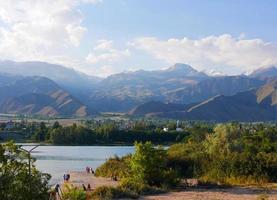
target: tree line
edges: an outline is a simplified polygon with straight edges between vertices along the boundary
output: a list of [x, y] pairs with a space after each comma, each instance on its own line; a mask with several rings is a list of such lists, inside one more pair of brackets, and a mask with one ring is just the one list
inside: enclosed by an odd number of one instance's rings
[[136, 141], [144, 142], [149, 141], [156, 144], [166, 144], [179, 142], [189, 135], [187, 132], [175, 132], [177, 131], [167, 132], [153, 130], [139, 129], [136, 125], [133, 129], [127, 130], [121, 130], [112, 124], [103, 124], [99, 126], [95, 129], [88, 128], [84, 126], [74, 124], [70, 126], [63, 127], [57, 122], [55, 122], [52, 127], [48, 127], [43, 123], [35, 130], [31, 137], [33, 141], [40, 142], [49, 142], [54, 144], [73, 145], [82, 145], [105, 144], [132, 144]]

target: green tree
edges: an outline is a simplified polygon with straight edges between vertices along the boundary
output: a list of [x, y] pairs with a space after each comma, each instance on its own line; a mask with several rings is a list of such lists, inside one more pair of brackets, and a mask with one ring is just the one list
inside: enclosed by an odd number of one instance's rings
[[22, 150], [17, 146], [11, 142], [4, 144], [0, 144], [0, 199], [7, 200], [30, 200], [39, 199], [41, 200], [49, 198], [48, 191], [49, 190], [48, 183], [51, 175], [41, 173], [35, 168], [33, 158], [31, 161], [31, 174], [29, 174], [28, 169], [28, 155]]
[[175, 182], [175, 179], [173, 171], [167, 168], [167, 155], [165, 150], [161, 147], [154, 147], [150, 141], [145, 143], [135, 143], [135, 153], [133, 154], [130, 162], [132, 177], [135, 181], [147, 184], [151, 186], [155, 185], [160, 186], [164, 184], [171, 183]]

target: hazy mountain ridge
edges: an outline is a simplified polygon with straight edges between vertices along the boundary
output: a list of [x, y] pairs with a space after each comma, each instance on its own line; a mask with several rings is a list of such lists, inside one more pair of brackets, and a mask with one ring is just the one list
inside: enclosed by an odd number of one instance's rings
[[218, 95], [214, 97], [199, 103], [200, 104], [192, 105], [190, 108], [177, 111], [173, 109], [165, 111], [164, 107], [167, 104], [163, 104], [159, 110], [156, 106], [155, 113], [152, 112], [152, 108], [145, 108], [145, 104], [137, 107], [135, 111], [134, 109], [131, 114], [135, 113], [143, 108], [145, 110], [149, 110], [149, 112], [143, 114], [146, 116], [156, 117], [173, 118], [179, 118], [188, 120], [229, 121], [235, 120], [242, 121], [277, 121], [277, 80], [275, 80], [260, 87], [260, 88], [238, 93], [234, 95], [230, 96]]
[[250, 74], [250, 77], [258, 78], [263, 79], [268, 78], [277, 77], [277, 67], [273, 66], [269, 66], [271, 67], [266, 67], [260, 68], [254, 71]]
[[[19, 62], [6, 61], [0, 63], [0, 105], [5, 102], [6, 109], [1, 109], [6, 112], [15, 112], [39, 113], [55, 115], [77, 115], [84, 116], [94, 113], [92, 109], [99, 111], [118, 112], [127, 112], [141, 105], [145, 106], [140, 112], [149, 116], [150, 110], [154, 116], [160, 105], [161, 109], [159, 116], [171, 113], [172, 117], [181, 116], [186, 115], [187, 118], [191, 119], [198, 115], [199, 109], [204, 109], [205, 105], [213, 105], [210, 103], [217, 102], [222, 104], [225, 102], [231, 101], [229, 96], [233, 96], [239, 93], [251, 90], [255, 91], [266, 83], [272, 83], [277, 78], [275, 77], [276, 67], [264, 68], [257, 70], [248, 76], [244, 75], [232, 76], [218, 76], [214, 77], [198, 71], [188, 65], [178, 63], [166, 69], [150, 71], [140, 70], [132, 72], [127, 72], [115, 74], [105, 78], [92, 77], [62, 66], [39, 62]], [[260, 89], [259, 96], [261, 102], [262, 100], [272, 93], [272, 97], [276, 102], [276, 96], [275, 87], [269, 84], [264, 86], [266, 89]], [[187, 112], [187, 104], [198, 105], [197, 108], [191, 110], [188, 115], [182, 112]], [[157, 102], [157, 101], [166, 103], [151, 107], [147, 102]], [[45, 95], [48, 101], [44, 102], [41, 95]], [[250, 94], [247, 98], [253, 98]]]
[[[32, 115], [69, 116], [85, 116], [89, 115], [94, 114], [94, 111], [90, 109], [50, 79], [43, 77], [16, 77], [13, 81], [12, 76], [8, 76], [11, 82], [0, 85], [0, 112], [5, 113], [27, 114]], [[5, 77], [5, 75], [0, 75], [1, 78]]]
[[87, 89], [92, 87], [93, 85], [101, 80], [101, 78], [94, 76], [90, 76], [70, 68], [65, 67], [60, 65], [43, 62], [33, 61], [24, 62], [4, 61], [0, 61], [0, 73], [5, 73], [13, 75], [26, 76], [37, 76], [49, 78], [57, 83], [62, 86], [69, 89], [74, 88], [74, 89], [78, 88], [82, 88]]

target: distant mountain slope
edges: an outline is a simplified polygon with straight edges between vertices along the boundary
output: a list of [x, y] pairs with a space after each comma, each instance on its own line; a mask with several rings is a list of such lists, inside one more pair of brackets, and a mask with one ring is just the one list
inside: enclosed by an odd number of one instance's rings
[[229, 76], [211, 77], [194, 69], [190, 66], [185, 64], [176, 64], [168, 69], [153, 71], [146, 71], [142, 70], [133, 72], [129, 72], [112, 75], [101, 81], [101, 83], [98, 88], [89, 97], [91, 104], [105, 111], [119, 111], [124, 112], [128, 111], [134, 107], [150, 101], [154, 101], [169, 102], [173, 104], [188, 104], [202, 101], [217, 95], [233, 95], [239, 92], [246, 91], [253, 88], [256, 88], [264, 84], [267, 81], [242, 75], [240, 76]]
[[[234, 120], [241, 121], [277, 121], [277, 79], [257, 89], [253, 89], [249, 91], [241, 92], [232, 96], [218, 95], [214, 97], [200, 103], [192, 106], [185, 110], [181, 110], [177, 111], [173, 109], [164, 111], [163, 106], [159, 109], [155, 108], [156, 112], [154, 114], [151, 110], [147, 113], [148, 114], [144, 113], [146, 116], [172, 118], [177, 118], [189, 120], [205, 120], [212, 121], [210, 120], [221, 121], [230, 121]], [[139, 110], [141, 108], [135, 108]]]
[[[0, 84], [0, 112], [5, 113], [27, 114], [31, 114], [57, 116], [85, 116], [94, 114], [94, 111], [90, 109], [75, 98], [50, 79], [42, 77], [16, 77], [13, 81], [11, 76], [9, 76], [11, 82]], [[5, 77], [4, 75], [0, 75], [1, 78]]]
[[144, 115], [149, 113], [164, 112], [170, 112], [174, 111], [187, 110], [190, 106], [191, 105], [178, 104], [164, 103], [156, 101], [149, 101], [151, 102], [147, 102], [141, 105], [137, 106], [128, 113], [131, 115]]
[[277, 77], [277, 68], [275, 66], [271, 66], [271, 67], [264, 68], [260, 68], [251, 73], [250, 76], [251, 77], [264, 79], [265, 78]]
[[[164, 93], [177, 88], [184, 87], [193, 84], [197, 83], [202, 80], [209, 78], [207, 75], [194, 69], [190, 66], [185, 64], [176, 64], [169, 68], [164, 70], [148, 71], [141, 70], [133, 72], [128, 72], [112, 75], [102, 80], [99, 85], [97, 90], [94, 91], [90, 96], [90, 101], [93, 105], [106, 111], [107, 107], [103, 105], [108, 105], [109, 109], [113, 111], [127, 111], [131, 108], [141, 103], [153, 100], [154, 101], [161, 100], [165, 99]], [[118, 106], [114, 105], [116, 101]]]
[[196, 84], [190, 85], [184, 88], [181, 88], [168, 92], [167, 97], [167, 101], [185, 104], [199, 102], [217, 95], [226, 95], [228, 96], [233, 95], [239, 92], [246, 91], [252, 88], [256, 88], [264, 84], [265, 82], [261, 80], [256, 79], [245, 76], [224, 76], [220, 77], [212, 77], [208, 79], [202, 81]]
[[81, 88], [90, 89], [93, 85], [101, 80], [99, 77], [89, 76], [85, 74], [81, 73], [69, 68], [59, 65], [42, 62], [33, 61], [25, 62], [2, 61], [0, 61], [0, 73], [6, 73], [14, 75], [25, 76], [37, 76], [46, 77], [54, 81], [60, 85], [65, 87], [68, 89], [72, 88], [73, 89], [79, 89]]

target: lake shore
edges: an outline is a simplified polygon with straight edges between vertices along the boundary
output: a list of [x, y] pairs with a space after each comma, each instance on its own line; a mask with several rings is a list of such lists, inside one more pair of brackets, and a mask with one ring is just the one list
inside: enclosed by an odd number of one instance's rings
[[84, 172], [80, 172], [74, 171], [75, 172], [70, 172], [70, 180], [67, 182], [61, 184], [62, 188], [65, 183], [71, 184], [77, 187], [81, 187], [83, 184], [87, 187], [88, 184], [90, 184], [92, 190], [98, 187], [103, 186], [111, 186], [115, 187], [118, 185], [118, 181], [114, 181], [109, 178], [99, 177], [94, 176], [93, 174]]
[[[182, 190], [160, 194], [151, 195], [143, 196], [138, 199], [143, 200], [168, 200], [166, 199], [175, 200], [256, 200], [265, 198], [267, 200], [277, 200], [277, 187], [272, 188], [268, 187], [269, 188], [259, 187], [241, 187], [235, 186], [237, 187], [219, 188], [186, 188]], [[70, 173], [71, 178], [68, 183], [73, 185], [77, 187], [82, 187], [82, 183], [86, 186], [90, 183], [92, 190], [100, 186], [110, 186], [115, 187], [118, 185], [118, 181], [114, 181], [109, 178], [96, 177], [92, 174], [88, 174], [85, 172], [79, 172], [75, 171]]]

